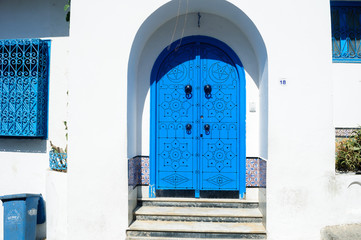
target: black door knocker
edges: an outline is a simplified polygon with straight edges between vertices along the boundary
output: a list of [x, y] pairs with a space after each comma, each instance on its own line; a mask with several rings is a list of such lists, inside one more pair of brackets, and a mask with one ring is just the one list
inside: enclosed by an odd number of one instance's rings
[[192, 86], [190, 85], [186, 85], [185, 88], [186, 98], [188, 99], [192, 98]]
[[208, 84], [204, 86], [205, 97], [208, 99], [211, 98], [212, 87]]
[[204, 126], [205, 134], [208, 135], [210, 134], [210, 125], [209, 124], [205, 124]]
[[191, 134], [192, 125], [190, 124], [186, 124], [186, 132], [187, 134]]

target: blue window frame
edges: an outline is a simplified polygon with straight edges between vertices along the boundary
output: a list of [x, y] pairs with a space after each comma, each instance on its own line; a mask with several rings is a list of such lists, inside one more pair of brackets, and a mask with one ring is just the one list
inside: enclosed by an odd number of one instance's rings
[[0, 132], [0, 136], [15, 137], [34, 137], [47, 138], [48, 102], [48, 87], [49, 63], [50, 41], [37, 39], [13, 39], [9, 40], [0, 40]]
[[335, 1], [331, 1], [331, 13], [332, 35], [332, 40], [333, 62], [361, 62], [361, 2]]

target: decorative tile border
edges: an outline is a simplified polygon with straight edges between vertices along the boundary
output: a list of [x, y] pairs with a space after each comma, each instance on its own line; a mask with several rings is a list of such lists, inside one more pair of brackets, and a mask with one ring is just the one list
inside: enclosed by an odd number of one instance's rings
[[149, 185], [149, 157], [147, 156], [137, 156], [128, 160], [128, 185], [134, 187], [138, 185]]
[[141, 157], [137, 156], [128, 160], [128, 185], [134, 187], [140, 184], [141, 168], [141, 163], [140, 165], [141, 159]]
[[259, 187], [264, 187], [265, 189], [267, 185], [266, 184], [267, 165], [267, 161], [261, 158], [259, 158], [260, 164], [260, 169], [259, 176], [260, 178]]
[[[128, 160], [128, 185], [134, 187], [138, 185], [149, 185], [149, 156], [137, 156]], [[266, 187], [266, 175], [267, 161], [257, 157], [250, 157], [246, 159], [246, 187]]]
[[140, 184], [143, 185], [149, 185], [149, 178], [150, 180], [149, 174], [150, 176], [149, 167], [150, 167], [149, 162], [149, 157], [140, 157], [141, 159], [141, 175]]
[[266, 172], [267, 162], [264, 160], [260, 158], [256, 157], [249, 157], [251, 158], [246, 158], [246, 186], [249, 187], [266, 187]]
[[335, 134], [336, 138], [347, 138], [354, 135], [354, 133], [353, 132], [359, 128], [335, 128]]

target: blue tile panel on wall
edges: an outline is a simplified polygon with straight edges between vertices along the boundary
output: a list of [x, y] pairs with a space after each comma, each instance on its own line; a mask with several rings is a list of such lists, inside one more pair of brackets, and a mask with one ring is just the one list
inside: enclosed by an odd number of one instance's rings
[[[138, 185], [149, 185], [149, 156], [137, 156], [128, 160], [128, 175], [129, 177], [128, 182], [129, 186], [133, 186], [134, 187]], [[246, 187], [266, 187], [266, 174], [267, 162], [260, 158], [256, 157], [246, 158]]]
[[355, 135], [355, 131], [359, 128], [335, 128], [335, 139], [336, 145], [343, 141], [347, 140], [350, 137], [354, 135]]
[[353, 132], [359, 129], [358, 128], [335, 128], [335, 134], [336, 138], [347, 138], [356, 134]]
[[128, 185], [134, 187], [137, 185], [141, 184], [140, 178], [141, 180], [140, 174], [141, 170], [141, 166], [140, 161], [141, 163], [141, 157], [137, 156], [128, 160]]
[[266, 187], [266, 172], [267, 162], [264, 160], [260, 158], [254, 157], [256, 158], [247, 158], [246, 161], [246, 186], [249, 187]]
[[38, 39], [13, 39], [9, 40], [0, 40], [0, 128], [0, 136], [27, 137], [38, 137], [47, 138], [47, 132], [48, 91], [49, 57], [50, 42]]

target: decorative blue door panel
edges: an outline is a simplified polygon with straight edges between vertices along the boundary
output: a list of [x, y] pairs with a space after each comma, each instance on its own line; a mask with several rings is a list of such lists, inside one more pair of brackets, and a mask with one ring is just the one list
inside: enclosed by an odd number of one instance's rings
[[[151, 94], [152, 110], [151, 121], [153, 125], [151, 136], [151, 196], [155, 197], [155, 189], [171, 189], [194, 190], [197, 198], [201, 190], [238, 190], [242, 198], [245, 188], [245, 94], [244, 89], [245, 85], [243, 68], [238, 59], [227, 46], [213, 39], [201, 37], [183, 38], [183, 45], [178, 44], [170, 50], [164, 50], [153, 69]], [[218, 44], [221, 48], [211, 45], [209, 41]]]
[[158, 183], [157, 184], [157, 189], [180, 189], [182, 190], [189, 189], [191, 190], [195, 188], [193, 176], [193, 172], [177, 172], [179, 171], [170, 174], [169, 172], [159, 171], [157, 175], [157, 179]]
[[221, 173], [217, 174], [211, 173], [203, 173], [202, 176], [202, 189], [200, 190], [238, 190], [236, 182], [237, 181], [236, 179], [240, 176], [235, 173], [228, 173], [223, 171], [221, 175]]
[[[239, 189], [239, 181], [238, 174], [239, 170], [238, 157], [237, 159], [239, 148], [237, 143], [238, 136], [237, 129], [239, 110], [237, 106], [238, 100], [238, 90], [239, 78], [235, 65], [229, 57], [221, 50], [208, 44], [201, 45], [200, 57], [202, 69], [201, 74], [201, 87], [205, 91], [201, 99], [201, 124], [203, 127], [203, 136], [201, 139], [201, 150], [203, 154], [201, 169], [201, 186], [200, 190], [235, 190]], [[208, 88], [209, 93], [205, 92]]]
[[[195, 123], [197, 97], [194, 92], [193, 87], [197, 81], [196, 60], [196, 50], [191, 46], [183, 46], [167, 56], [159, 70], [159, 80], [157, 84], [157, 126], [158, 130], [156, 143], [157, 147], [157, 189], [194, 189], [196, 181], [194, 176], [195, 166], [195, 152], [197, 148], [196, 144], [194, 140], [198, 132]], [[185, 91], [187, 85], [189, 89]]]
[[237, 159], [237, 143], [236, 139], [203, 139], [202, 144], [202, 153], [203, 151], [202, 158], [203, 158], [202, 165], [202, 173], [209, 172], [207, 173], [213, 172], [214, 174], [218, 174], [224, 172], [232, 172], [237, 173], [239, 167]]
[[159, 139], [157, 143], [158, 147], [157, 168], [158, 166], [157, 183], [157, 187], [160, 189], [193, 189], [195, 185], [195, 180], [193, 179], [194, 161], [192, 154], [195, 150], [194, 148], [194, 144], [191, 138], [176, 137], [165, 137]]
[[201, 175], [202, 181], [201, 190], [237, 190], [239, 186], [239, 179], [238, 177], [239, 167], [237, 155], [237, 144], [235, 139], [228, 140], [224, 139], [209, 139], [207, 140], [203, 139], [203, 155]]

